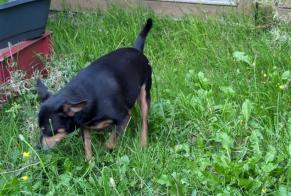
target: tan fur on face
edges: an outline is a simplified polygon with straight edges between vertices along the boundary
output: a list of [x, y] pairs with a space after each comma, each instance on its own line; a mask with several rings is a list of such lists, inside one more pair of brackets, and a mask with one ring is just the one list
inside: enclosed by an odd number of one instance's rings
[[73, 115], [74, 117], [74, 113], [71, 109], [71, 106], [66, 104], [64, 104], [63, 109], [63, 110], [67, 115], [72, 117]]
[[63, 110], [65, 113], [69, 112], [70, 106], [68, 104], [64, 104], [63, 106]]
[[54, 135], [55, 136], [47, 137], [43, 137], [42, 141], [42, 145], [48, 148], [50, 148], [54, 146], [55, 144], [59, 142], [63, 139], [64, 139], [67, 134], [64, 131], [66, 130], [62, 129], [57, 130], [61, 132]]
[[75, 113], [82, 111], [86, 104], [87, 103], [82, 102], [81, 103], [75, 104], [74, 105], [66, 104], [63, 105], [63, 110], [68, 116], [72, 116], [71, 117], [75, 115]]

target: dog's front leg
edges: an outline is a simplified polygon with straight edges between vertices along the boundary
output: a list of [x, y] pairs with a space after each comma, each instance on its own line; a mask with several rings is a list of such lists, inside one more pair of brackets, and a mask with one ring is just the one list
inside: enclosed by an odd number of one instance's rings
[[123, 120], [121, 124], [120, 125], [116, 125], [110, 136], [110, 138], [106, 141], [105, 145], [108, 150], [113, 150], [116, 146], [118, 138], [121, 134], [123, 134], [124, 131], [127, 127], [130, 121], [131, 117], [131, 116], [129, 113]]
[[85, 156], [87, 160], [91, 160], [92, 158], [92, 153], [91, 142], [91, 138], [90, 134], [89, 129], [85, 128], [83, 129], [82, 130], [83, 134], [84, 148], [85, 152]]
[[116, 146], [118, 134], [117, 136], [117, 130], [116, 130], [117, 128], [115, 127], [111, 134], [109, 138], [106, 142], [105, 145], [108, 150], [111, 150], [115, 148]]

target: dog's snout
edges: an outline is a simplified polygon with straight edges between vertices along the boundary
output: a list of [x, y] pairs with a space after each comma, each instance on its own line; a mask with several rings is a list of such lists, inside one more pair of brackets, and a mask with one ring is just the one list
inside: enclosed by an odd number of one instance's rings
[[36, 147], [36, 149], [42, 150], [40, 149], [45, 150], [50, 150], [48, 149], [52, 148], [53, 145], [47, 144], [47, 143], [44, 136], [42, 135], [41, 134], [39, 141], [35, 147]]

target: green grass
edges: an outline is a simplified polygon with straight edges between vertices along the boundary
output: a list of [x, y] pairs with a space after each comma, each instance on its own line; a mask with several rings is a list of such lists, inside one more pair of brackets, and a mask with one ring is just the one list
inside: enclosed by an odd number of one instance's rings
[[0, 0], [0, 4], [3, 3], [5, 3], [9, 1], [7, 0]]
[[[35, 151], [29, 147], [37, 142], [39, 131], [36, 125], [36, 119], [39, 103], [34, 90], [28, 91], [5, 107], [0, 114], [0, 195], [20, 194], [79, 195], [215, 195], [265, 195], [274, 194], [286, 195], [291, 194], [291, 142], [290, 82], [291, 46], [290, 27], [279, 23], [269, 31], [256, 29], [252, 18], [229, 14], [221, 17], [204, 19], [197, 17], [190, 17], [179, 20], [159, 17], [148, 11], [142, 10], [131, 10], [125, 11], [114, 9], [107, 12], [99, 12], [79, 14], [56, 14], [50, 17], [48, 29], [52, 31], [55, 53], [52, 65], [54, 72], [46, 82], [53, 90], [58, 89], [82, 68], [90, 62], [102, 55], [118, 47], [131, 46], [137, 34], [147, 17], [153, 17], [154, 27], [148, 37], [145, 49], [154, 71], [151, 112], [149, 122], [149, 147], [142, 150], [139, 144], [140, 117], [138, 108], [133, 109], [133, 118], [126, 133], [119, 141], [118, 149], [109, 154], [102, 145], [107, 136], [94, 135], [94, 161], [85, 162], [82, 142], [78, 131], [64, 140], [51, 152]], [[22, 153], [30, 151], [30, 158], [23, 158]], [[19, 134], [23, 135], [26, 142], [19, 140]], [[28, 176], [28, 180], [22, 180], [22, 176]]]

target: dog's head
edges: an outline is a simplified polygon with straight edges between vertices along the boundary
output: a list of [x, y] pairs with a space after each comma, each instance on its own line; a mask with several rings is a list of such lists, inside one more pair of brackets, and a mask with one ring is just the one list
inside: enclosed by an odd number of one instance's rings
[[40, 110], [38, 116], [38, 120], [39, 126], [41, 130], [40, 145], [39, 143], [38, 148], [42, 148], [46, 150], [51, 148], [63, 139], [64, 139], [67, 134], [73, 132], [76, 128], [76, 124], [74, 120], [75, 113], [82, 111], [86, 103], [86, 102], [73, 103], [69, 103], [65, 100], [60, 99], [60, 97], [53, 95], [43, 83], [39, 79], [36, 85], [37, 93], [41, 99], [41, 103]]

